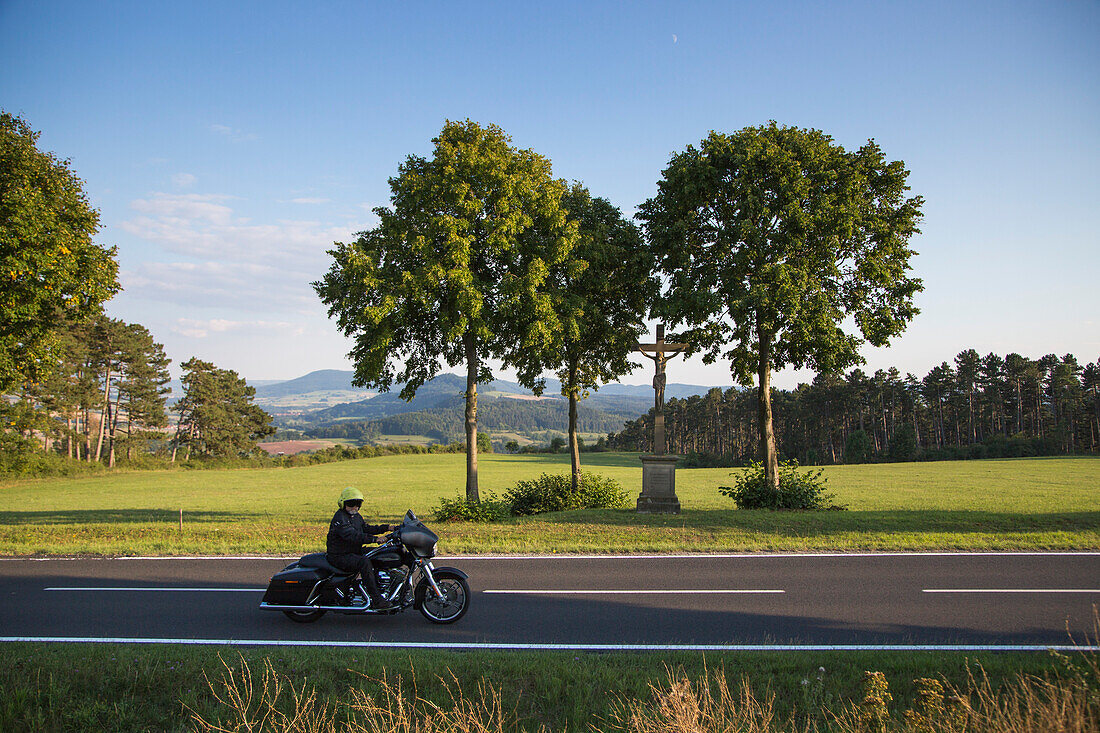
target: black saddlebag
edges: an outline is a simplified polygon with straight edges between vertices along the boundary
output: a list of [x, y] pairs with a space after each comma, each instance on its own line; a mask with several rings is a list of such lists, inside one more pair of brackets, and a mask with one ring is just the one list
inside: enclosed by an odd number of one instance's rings
[[263, 599], [264, 603], [279, 605], [300, 605], [304, 604], [309, 594], [319, 579], [327, 576], [328, 572], [321, 572], [319, 568], [302, 567], [294, 565], [276, 574], [271, 581]]

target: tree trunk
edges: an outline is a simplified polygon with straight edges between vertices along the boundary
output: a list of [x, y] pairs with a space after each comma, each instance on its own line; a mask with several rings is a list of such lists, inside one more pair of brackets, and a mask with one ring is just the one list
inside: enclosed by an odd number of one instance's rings
[[761, 459], [764, 465], [766, 482], [777, 490], [779, 486], [776, 444], [774, 433], [772, 408], [770, 390], [770, 376], [771, 334], [762, 333], [760, 337], [760, 353], [758, 371], [758, 422]]
[[477, 377], [479, 369], [479, 365], [474, 335], [468, 332], [464, 338], [464, 343], [467, 366], [467, 387], [465, 395], [465, 426], [467, 442], [467, 467], [466, 496], [467, 502], [476, 503], [480, 501], [478, 486], [477, 435]]
[[189, 462], [191, 455], [192, 447], [195, 440], [196, 428], [193, 420], [190, 425], [187, 448], [184, 460]]
[[84, 443], [84, 458], [89, 464], [92, 460], [91, 449], [91, 416], [90, 409], [85, 407], [83, 411]]
[[579, 489], [581, 470], [580, 464], [579, 445], [577, 433], [577, 419], [578, 397], [576, 385], [577, 375], [577, 365], [574, 361], [570, 364], [569, 377], [569, 422], [568, 427], [572, 477], [571, 485], [574, 492]]
[[114, 468], [115, 464], [115, 455], [116, 439], [119, 416], [121, 411], [117, 398], [111, 411], [111, 416], [110, 427], [108, 437], [108, 468]]
[[131, 395], [128, 399], [127, 419], [126, 432], [126, 458], [128, 462], [131, 460], [132, 436], [132, 422], [131, 417], [133, 406], [133, 400]]
[[111, 372], [109, 359], [105, 368], [105, 387], [100, 415], [100, 422], [95, 457], [96, 462], [101, 460], [102, 449], [108, 418], [109, 397]]
[[177, 424], [177, 429], [172, 442], [173, 446], [170, 462], [174, 463], [176, 459], [185, 412], [181, 409]]

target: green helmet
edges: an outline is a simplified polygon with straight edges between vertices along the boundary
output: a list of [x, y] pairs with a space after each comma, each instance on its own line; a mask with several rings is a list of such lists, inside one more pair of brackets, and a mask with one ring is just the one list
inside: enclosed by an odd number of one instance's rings
[[338, 507], [342, 509], [346, 501], [353, 500], [363, 501], [364, 498], [362, 493], [357, 489], [353, 487], [345, 487], [341, 493], [338, 503]]

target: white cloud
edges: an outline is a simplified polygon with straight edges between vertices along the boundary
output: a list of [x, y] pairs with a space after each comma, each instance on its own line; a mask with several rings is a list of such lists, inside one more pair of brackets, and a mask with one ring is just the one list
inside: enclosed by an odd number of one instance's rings
[[130, 208], [166, 223], [183, 224], [192, 220], [203, 220], [215, 224], [228, 224], [231, 220], [232, 210], [227, 206], [216, 202], [226, 200], [231, 197], [216, 195], [154, 193], [153, 198], [133, 200]]
[[120, 224], [125, 231], [149, 243], [161, 246], [165, 252], [185, 257], [188, 261], [147, 261], [122, 273], [122, 284], [129, 294], [151, 300], [191, 306], [231, 307], [255, 312], [304, 311], [317, 309], [318, 301], [311, 285], [330, 266], [327, 252], [335, 241], [348, 241], [363, 225], [354, 221], [336, 227], [315, 221], [279, 220], [272, 223], [255, 223], [239, 215], [226, 203], [232, 197], [222, 195], [157, 193], [130, 203], [137, 216]]
[[217, 134], [228, 138], [234, 142], [239, 142], [254, 141], [258, 139], [257, 135], [253, 133], [248, 133], [232, 127], [220, 124], [209, 124], [208, 129]]
[[167, 263], [146, 263], [121, 274], [122, 285], [128, 294], [151, 300], [172, 303], [192, 308], [229, 308], [252, 312], [293, 311], [309, 310], [316, 307], [317, 301], [310, 284], [312, 277], [307, 274], [268, 266], [245, 263], [192, 262], [171, 262]]
[[177, 173], [172, 176], [172, 183], [178, 188], [188, 188], [196, 182], [197, 178], [193, 174], [187, 173]]
[[224, 261], [241, 261], [278, 266], [293, 269], [315, 271], [334, 241], [343, 240], [356, 230], [354, 221], [342, 226], [328, 226], [316, 221], [282, 220], [267, 224], [253, 224], [250, 219], [236, 216], [234, 211], [222, 202], [230, 198], [226, 196], [193, 194], [179, 195], [159, 193], [149, 198], [132, 201], [130, 207], [142, 215], [119, 225], [127, 232], [148, 241], [162, 244], [171, 251], [200, 259]]
[[292, 203], [299, 204], [312, 205], [328, 203], [331, 200], [327, 198], [320, 198], [305, 197], [301, 198], [296, 198], [291, 200]]
[[274, 331], [288, 337], [302, 336], [306, 332], [303, 326], [287, 322], [258, 320], [250, 321], [235, 321], [223, 319], [211, 319], [203, 320], [184, 318], [179, 318], [171, 329], [175, 333], [186, 337], [199, 339], [206, 338], [212, 333]]

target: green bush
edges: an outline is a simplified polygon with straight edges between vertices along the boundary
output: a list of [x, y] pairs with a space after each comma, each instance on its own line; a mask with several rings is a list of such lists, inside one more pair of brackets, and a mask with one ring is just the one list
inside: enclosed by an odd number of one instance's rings
[[872, 448], [870, 439], [866, 432], [862, 430], [855, 430], [848, 435], [845, 446], [844, 457], [846, 463], [853, 464], [866, 463], [871, 456]]
[[486, 523], [505, 518], [510, 515], [510, 504], [490, 492], [487, 497], [479, 502], [469, 502], [464, 495], [451, 499], [440, 497], [440, 505], [432, 510], [432, 514], [437, 521], [464, 521]]
[[102, 472], [105, 466], [97, 462], [78, 461], [51, 451], [44, 451], [41, 445], [36, 441], [11, 433], [0, 432], [0, 476], [16, 478], [72, 476]]
[[889, 442], [889, 459], [896, 462], [912, 461], [916, 457], [918, 449], [914, 425], [909, 424], [903, 424], [896, 429]]
[[621, 508], [629, 505], [627, 494], [624, 488], [614, 480], [601, 475], [582, 472], [578, 488], [575, 492], [572, 488], [571, 474], [553, 475], [544, 473], [537, 479], [519, 482], [505, 493], [505, 499], [511, 504], [511, 514], [519, 516], [574, 509], [593, 508]]
[[797, 460], [779, 463], [779, 486], [778, 491], [765, 480], [765, 470], [763, 464], [754, 461], [741, 474], [735, 474], [735, 487], [719, 487], [719, 493], [733, 499], [739, 509], [808, 510], [843, 509], [847, 507], [831, 503], [835, 496], [826, 492], [826, 479], [822, 478], [823, 470], [799, 472]]

